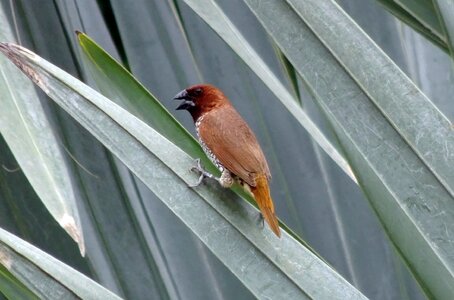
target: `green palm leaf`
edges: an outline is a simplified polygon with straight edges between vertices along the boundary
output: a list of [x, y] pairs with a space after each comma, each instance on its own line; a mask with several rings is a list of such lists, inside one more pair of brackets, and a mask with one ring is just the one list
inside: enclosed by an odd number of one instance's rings
[[[453, 263], [448, 254], [452, 247], [445, 240], [452, 229], [445, 224], [454, 224], [454, 215], [442, 213], [452, 210], [453, 173], [449, 171], [452, 160], [453, 134], [448, 121], [419, 90], [344, 13], [333, 1], [315, 1], [280, 3], [270, 2], [266, 5], [258, 5], [253, 1], [246, 1], [312, 90], [318, 102], [330, 121], [359, 179], [360, 184], [380, 218], [390, 237], [428, 294], [443, 298], [453, 293]], [[286, 16], [283, 22], [277, 23], [270, 22], [273, 12]], [[299, 31], [299, 38], [295, 38], [295, 31]]]
[[[0, 130], [4, 138], [13, 152], [22, 169], [47, 208], [55, 219], [78, 244], [81, 254], [85, 255], [85, 246], [76, 202], [77, 194], [70, 176], [68, 164], [65, 158], [66, 154], [59, 139], [57, 132], [53, 129], [46, 113], [46, 109], [40, 101], [36, 92], [27, 79], [2, 57], [0, 61], [0, 91], [3, 95], [0, 110]], [[0, 6], [0, 40], [14, 40], [13, 33], [6, 19], [5, 13]]]
[[4, 230], [0, 228], [0, 261], [1, 265], [0, 270], [0, 287], [3, 293], [10, 299], [120, 299], [120, 298], [85, 276], [51, 256]]

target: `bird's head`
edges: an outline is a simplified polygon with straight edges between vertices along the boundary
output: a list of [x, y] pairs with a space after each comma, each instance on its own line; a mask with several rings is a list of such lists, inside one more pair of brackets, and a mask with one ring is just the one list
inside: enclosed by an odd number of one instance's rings
[[194, 85], [187, 88], [178, 93], [173, 99], [178, 100], [184, 101], [175, 109], [180, 110], [188, 110], [193, 118], [195, 123], [199, 117], [208, 112], [224, 105], [229, 105], [229, 102], [224, 94], [217, 88], [212, 85], [206, 84], [197, 84], [199, 85]]

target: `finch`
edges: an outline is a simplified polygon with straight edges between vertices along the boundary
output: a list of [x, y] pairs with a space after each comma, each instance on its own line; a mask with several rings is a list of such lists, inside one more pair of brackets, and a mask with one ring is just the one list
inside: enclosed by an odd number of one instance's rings
[[203, 169], [199, 159], [196, 169], [201, 175], [199, 181], [195, 186], [199, 185], [205, 177], [214, 178], [225, 188], [229, 188], [236, 182], [243, 186], [245, 190], [252, 194], [265, 220], [276, 235], [280, 238], [280, 230], [269, 188], [269, 181], [271, 176], [267, 162], [255, 135], [221, 90], [209, 84], [200, 84], [189, 87], [178, 93], [174, 99], [183, 101], [176, 110], [188, 110], [193, 119], [199, 142], [206, 154], [221, 172], [221, 176], [217, 178]]

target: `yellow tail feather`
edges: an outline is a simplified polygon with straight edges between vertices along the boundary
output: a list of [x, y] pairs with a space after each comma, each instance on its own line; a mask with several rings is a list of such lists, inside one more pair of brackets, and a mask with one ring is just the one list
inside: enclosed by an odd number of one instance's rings
[[264, 218], [270, 227], [273, 232], [280, 238], [280, 230], [278, 220], [275, 214], [274, 207], [270, 194], [269, 186], [268, 185], [268, 181], [265, 175], [260, 175], [256, 180], [256, 186], [251, 188], [251, 190], [262, 214]]

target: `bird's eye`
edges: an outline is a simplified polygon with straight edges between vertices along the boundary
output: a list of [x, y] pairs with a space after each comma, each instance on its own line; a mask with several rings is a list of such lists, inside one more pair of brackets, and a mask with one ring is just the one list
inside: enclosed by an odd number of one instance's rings
[[194, 90], [194, 95], [197, 96], [201, 95], [202, 93], [202, 89], [200, 88], [198, 88]]

